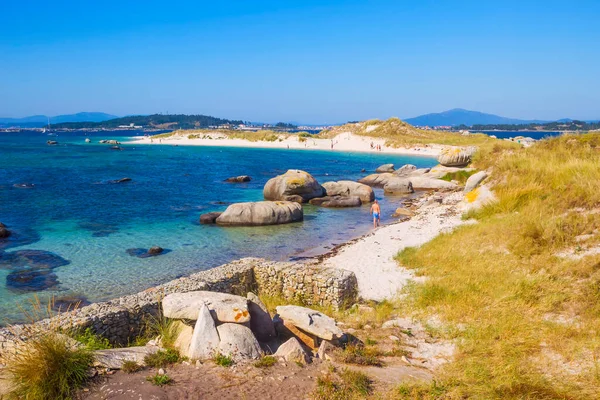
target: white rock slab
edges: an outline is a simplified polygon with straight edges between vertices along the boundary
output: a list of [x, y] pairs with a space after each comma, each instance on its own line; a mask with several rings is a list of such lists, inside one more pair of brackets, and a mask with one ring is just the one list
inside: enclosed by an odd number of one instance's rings
[[235, 361], [239, 361], [247, 359], [257, 359], [261, 357], [262, 352], [258, 342], [249, 328], [243, 325], [231, 323], [225, 323], [218, 326], [217, 329], [220, 339], [220, 341], [218, 349], [221, 354], [231, 356]]
[[222, 322], [245, 323], [251, 320], [250, 314], [248, 310], [246, 298], [238, 296], [216, 292], [204, 291], [196, 291], [184, 293], [175, 293], [167, 295], [162, 301], [163, 313], [167, 318], [196, 320], [201, 305], [206, 304], [212, 315], [215, 320]]
[[332, 318], [315, 310], [298, 306], [288, 305], [290, 306], [280, 306], [276, 308], [277, 312], [282, 320], [293, 325], [306, 332], [326, 340], [332, 340], [341, 338], [343, 332], [336, 324], [335, 320]]
[[191, 359], [198, 360], [204, 360], [212, 358], [218, 350], [220, 341], [219, 335], [215, 326], [215, 323], [208, 308], [204, 303], [200, 307], [190, 344], [187, 356]]

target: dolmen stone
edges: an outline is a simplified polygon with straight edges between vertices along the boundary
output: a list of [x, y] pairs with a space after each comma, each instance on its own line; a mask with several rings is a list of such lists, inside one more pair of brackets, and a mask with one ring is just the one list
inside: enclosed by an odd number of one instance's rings
[[377, 174], [378, 173], [390, 173], [395, 171], [394, 164], [385, 164], [380, 166], [376, 169]]
[[466, 147], [468, 148], [460, 147], [453, 146], [451, 147], [444, 148], [438, 157], [438, 161], [442, 166], [451, 167], [465, 167], [472, 161], [472, 157], [476, 151], [476, 148], [472, 147]]
[[278, 306], [276, 310], [279, 317], [285, 323], [291, 323], [296, 327], [306, 332], [314, 335], [322, 339], [330, 341], [340, 339], [344, 334], [342, 330], [337, 326], [334, 319], [318, 311], [299, 306], [287, 305], [289, 306]]
[[219, 351], [221, 354], [230, 356], [236, 361], [240, 361], [246, 359], [257, 359], [261, 357], [262, 352], [259, 343], [249, 328], [243, 325], [234, 323], [225, 323], [218, 326], [217, 329], [220, 340], [219, 345]]
[[223, 212], [211, 212], [200, 215], [200, 219], [199, 222], [202, 224], [215, 224], [217, 219], [222, 213]]
[[470, 176], [467, 180], [464, 189], [464, 193], [468, 193], [477, 188], [483, 180], [487, 178], [488, 174], [484, 171], [480, 171]]
[[259, 297], [253, 293], [247, 293], [248, 307], [251, 319], [250, 320], [250, 326], [252, 331], [259, 341], [267, 342], [276, 336], [275, 328], [271, 317], [266, 307]]
[[327, 197], [316, 198], [309, 201], [310, 204], [324, 207], [335, 208], [358, 207], [362, 205], [362, 202], [358, 196], [350, 196], [346, 197], [340, 196], [325, 196]]
[[265, 200], [278, 201], [276, 200], [291, 201], [301, 203], [305, 203], [314, 198], [323, 197], [325, 191], [315, 178], [307, 172], [300, 170], [289, 170], [285, 173], [269, 180], [264, 187], [263, 192]]
[[294, 336], [280, 346], [277, 350], [272, 356], [282, 358], [288, 362], [298, 362], [303, 364], [307, 364], [310, 360], [309, 356], [300, 343]]
[[325, 182], [322, 186], [325, 190], [327, 196], [341, 196], [343, 197], [358, 196], [362, 203], [369, 203], [374, 201], [375, 197], [373, 189], [369, 186], [365, 184], [352, 181], [342, 180], [344, 181], [330, 182]]
[[232, 183], [242, 183], [249, 182], [251, 181], [251, 177], [246, 175], [240, 175], [242, 176], [232, 177], [225, 179], [225, 182]]
[[208, 308], [216, 321], [224, 322], [243, 323], [250, 321], [250, 314], [248, 308], [247, 299], [243, 297], [229, 294], [207, 291], [193, 291], [195, 292], [177, 293], [173, 293], [166, 296], [162, 301], [163, 315], [168, 318], [196, 320], [198, 317], [198, 311], [204, 304]]
[[144, 358], [148, 355], [156, 353], [159, 349], [157, 346], [138, 346], [136, 347], [131, 347], [110, 349], [98, 350], [94, 352], [94, 366], [96, 366], [113, 369], [120, 369], [125, 361], [132, 361], [137, 363], [140, 365], [144, 365]]
[[404, 178], [396, 177], [398, 178], [391, 179], [384, 185], [383, 189], [386, 194], [409, 194], [414, 192], [412, 181], [408, 179]]
[[216, 219], [216, 223], [220, 225], [231, 226], [258, 226], [284, 224], [289, 223], [298, 222], [303, 220], [303, 211], [300, 203], [289, 201], [261, 201], [259, 202], [249, 202], [232, 204]]
[[220, 338], [215, 325], [215, 322], [206, 304], [201, 304], [200, 307], [187, 354], [190, 359], [198, 359], [202, 360], [211, 358], [219, 349]]

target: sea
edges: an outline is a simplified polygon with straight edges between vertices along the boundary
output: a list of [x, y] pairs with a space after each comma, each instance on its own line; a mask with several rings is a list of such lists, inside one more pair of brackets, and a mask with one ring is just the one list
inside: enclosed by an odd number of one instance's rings
[[[320, 182], [348, 179], [356, 180], [386, 163], [401, 165], [409, 163], [421, 167], [430, 167], [436, 164], [435, 158], [375, 153], [222, 147], [176, 146], [169, 144], [144, 145], [133, 142], [129, 136], [143, 136], [143, 132], [99, 132], [59, 132], [57, 137], [38, 132], [0, 133], [0, 219], [13, 233], [8, 239], [0, 240], [0, 314], [3, 324], [23, 321], [23, 309], [38, 297], [43, 304], [52, 298], [67, 302], [78, 298], [85, 303], [101, 301], [136, 292], [176, 278], [214, 267], [242, 257], [262, 257], [274, 260], [288, 260], [325, 253], [336, 245], [368, 233], [373, 228], [368, 206], [346, 209], [329, 209], [304, 205], [304, 222], [270, 227], [224, 227], [198, 224], [201, 213], [224, 210], [230, 203], [263, 200], [262, 190], [267, 180], [292, 168], [309, 171]], [[392, 222], [391, 214], [406, 198], [384, 196], [380, 189], [375, 193], [381, 201], [383, 222]], [[223, 182], [227, 177], [249, 174], [253, 179], [250, 183], [234, 184]], [[166, 252], [156, 257], [142, 257], [151, 246], [161, 246]], [[98, 142], [102, 139], [113, 139], [121, 141], [120, 151]], [[47, 145], [46, 140], [57, 140], [57, 145]], [[132, 180], [118, 183], [124, 177]]]
[[506, 131], [486, 130], [476, 131], [474, 130], [470, 132], [477, 133], [484, 133], [488, 135], [493, 135], [500, 139], [504, 139], [518, 137], [516, 136], [530, 137], [536, 140], [540, 140], [546, 138], [557, 136], [561, 135], [563, 133], [559, 131]]

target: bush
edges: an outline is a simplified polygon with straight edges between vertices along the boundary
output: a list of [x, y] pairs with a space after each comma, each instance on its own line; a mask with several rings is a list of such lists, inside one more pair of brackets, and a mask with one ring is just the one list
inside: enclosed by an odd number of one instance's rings
[[88, 349], [92, 351], [112, 348], [112, 346], [107, 338], [97, 335], [89, 328], [86, 328], [83, 332], [79, 331], [71, 334], [72, 338], [81, 343]]
[[154, 374], [156, 375], [148, 376], [146, 379], [154, 385], [159, 386], [163, 386], [172, 384], [173, 382], [172, 378], [165, 374]]
[[182, 358], [177, 350], [171, 349], [164, 350], [160, 350], [155, 353], [146, 355], [144, 359], [144, 362], [147, 366], [157, 368], [162, 368], [175, 363], [182, 361]]
[[362, 345], [349, 344], [342, 350], [338, 350], [337, 353], [341, 362], [348, 364], [376, 366], [382, 366], [383, 364], [379, 357], [380, 357], [380, 352], [376, 348], [370, 347], [366, 347]]
[[224, 367], [228, 367], [232, 366], [235, 362], [234, 361], [230, 356], [224, 355], [220, 353], [218, 353], [214, 356], [213, 361], [218, 365]]
[[331, 373], [317, 379], [317, 387], [313, 394], [314, 400], [344, 400], [361, 399], [371, 394], [373, 390], [371, 377], [361, 372], [345, 369], [340, 373], [338, 378]]
[[134, 361], [128, 360], [123, 362], [121, 369], [124, 372], [129, 374], [137, 372], [142, 370], [144, 368], [136, 362]]
[[54, 333], [46, 333], [25, 343], [22, 351], [9, 357], [6, 361], [6, 369], [13, 385], [11, 396], [21, 399], [45, 400], [70, 399], [74, 391], [83, 386], [88, 377], [88, 371], [93, 361], [93, 354], [86, 348], [78, 348], [69, 343], [67, 337]]

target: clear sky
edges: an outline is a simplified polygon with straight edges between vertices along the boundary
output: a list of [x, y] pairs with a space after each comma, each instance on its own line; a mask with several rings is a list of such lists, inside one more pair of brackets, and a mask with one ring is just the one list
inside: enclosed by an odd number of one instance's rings
[[600, 0], [542, 1], [485, 0], [339, 1], [288, 0], [266, 1], [90, 1], [2, 0], [0, 10], [0, 117], [18, 117], [35, 114], [57, 115], [82, 111], [100, 111], [118, 115], [156, 113], [193, 113], [255, 121], [291, 121], [307, 123], [330, 123], [395, 116], [404, 118], [458, 107], [518, 118], [557, 119], [567, 117], [585, 119], [600, 119]]

